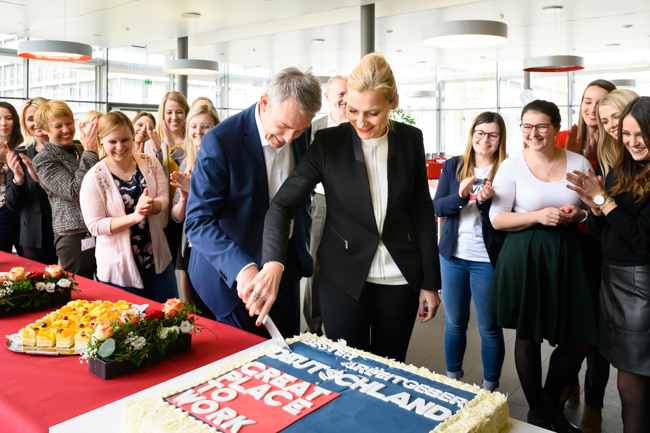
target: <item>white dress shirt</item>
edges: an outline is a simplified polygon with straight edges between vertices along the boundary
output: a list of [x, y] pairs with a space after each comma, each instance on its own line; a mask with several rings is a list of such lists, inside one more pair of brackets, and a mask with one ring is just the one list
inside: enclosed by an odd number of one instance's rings
[[[383, 137], [367, 140], [361, 140], [362, 148], [367, 169], [371, 193], [373, 208], [379, 234], [381, 236], [386, 215], [388, 196], [387, 164], [388, 150], [388, 130]], [[374, 284], [391, 285], [404, 285], [408, 284], [383, 242], [380, 240], [366, 281]]]

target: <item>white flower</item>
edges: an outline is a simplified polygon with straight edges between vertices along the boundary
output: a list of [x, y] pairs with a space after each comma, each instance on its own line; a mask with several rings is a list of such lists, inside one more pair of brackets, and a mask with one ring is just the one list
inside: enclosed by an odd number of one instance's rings
[[50, 282], [45, 284], [45, 290], [49, 293], [54, 293], [56, 287], [54, 283]]
[[158, 336], [162, 341], [168, 337], [169, 329], [168, 327], [164, 327], [159, 331]]
[[188, 321], [182, 321], [180, 325], [180, 329], [182, 333], [186, 333], [190, 332], [193, 328], [193, 325]]
[[63, 288], [67, 288], [71, 286], [71, 281], [68, 279], [62, 279], [58, 281], [57, 285]]
[[169, 332], [177, 332], [178, 327], [176, 326], [172, 326], [168, 328]]
[[35, 288], [40, 291], [44, 290], [45, 288], [45, 283], [43, 282], [38, 282], [35, 284]]
[[137, 337], [131, 344], [134, 350], [139, 350], [146, 344], [146, 340], [144, 337], [140, 336], [141, 337]]

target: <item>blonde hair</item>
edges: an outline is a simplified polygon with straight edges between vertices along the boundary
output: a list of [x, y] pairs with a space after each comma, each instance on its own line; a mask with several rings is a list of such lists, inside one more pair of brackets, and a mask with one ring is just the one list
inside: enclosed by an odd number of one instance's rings
[[88, 124], [100, 119], [105, 114], [96, 110], [90, 110], [84, 114], [78, 122], [78, 126], [80, 129], [85, 128]]
[[[599, 133], [599, 141], [597, 149], [597, 159], [604, 177], [606, 176], [617, 160], [621, 149], [618, 146], [617, 140], [605, 131], [600, 115], [599, 110], [601, 106], [612, 106], [622, 113], [630, 102], [639, 96], [636, 92], [626, 89], [618, 89], [611, 92], [606, 96], [600, 100], [596, 108], [596, 114]], [[621, 130], [620, 118], [618, 129]]]
[[186, 168], [188, 171], [194, 169], [198, 153], [198, 149], [191, 138], [189, 130], [189, 122], [194, 117], [201, 114], [209, 114], [213, 119], [215, 123], [215, 127], [220, 121], [218, 114], [213, 106], [205, 105], [198, 105], [188, 113], [185, 127], [186, 131], [185, 141], [184, 147], [186, 151]]
[[395, 79], [392, 70], [381, 53], [371, 53], [364, 56], [360, 62], [352, 72], [348, 80], [347, 87], [362, 92], [369, 90], [382, 92], [386, 100], [392, 103], [397, 96], [397, 88]]
[[501, 115], [495, 112], [483, 112], [476, 117], [471, 126], [469, 133], [468, 141], [464, 155], [460, 157], [456, 175], [457, 179], [461, 181], [474, 175], [475, 161], [475, 154], [473, 146], [473, 134], [477, 126], [487, 123], [494, 123], [498, 125], [500, 130], [500, 135], [498, 151], [493, 156], [493, 163], [492, 168], [489, 174], [488, 181], [492, 182], [501, 163], [507, 158], [506, 141], [506, 130], [505, 123]]
[[68, 117], [74, 119], [74, 115], [68, 104], [60, 100], [51, 100], [39, 107], [34, 117], [39, 128], [49, 132], [49, 126], [51, 119], [58, 118]]
[[[166, 93], [161, 102], [158, 109], [158, 117], [159, 121], [156, 126], [156, 131], [160, 138], [164, 140], [165, 136], [164, 129], [165, 115], [164, 117], [165, 110], [165, 106], [168, 101], [173, 101], [179, 104], [184, 111], [186, 117], [190, 109], [187, 100], [183, 94], [179, 92], [175, 91], [171, 91]], [[172, 147], [177, 143], [167, 143], [168, 147]], [[185, 130], [183, 130], [183, 135], [185, 134]]]
[[191, 109], [195, 108], [199, 102], [200, 101], [205, 101], [211, 106], [214, 108], [214, 104], [212, 102], [208, 97], [203, 96], [199, 96], [193, 101], [191, 105]]
[[25, 115], [27, 108], [31, 106], [40, 107], [48, 102], [48, 100], [42, 97], [35, 97], [37, 98], [26, 99], [25, 103], [21, 112], [20, 119], [20, 124], [24, 138], [25, 138], [27, 146], [28, 146], [34, 142], [34, 137], [29, 131], [26, 126], [26, 115]]
[[[126, 125], [130, 131], [132, 136], [134, 135], [134, 128], [130, 118], [120, 111], [113, 111], [102, 116], [99, 121], [97, 132], [98, 138], [103, 138], [121, 127]], [[100, 158], [106, 157], [106, 153], [100, 140], [98, 147], [98, 154]]]

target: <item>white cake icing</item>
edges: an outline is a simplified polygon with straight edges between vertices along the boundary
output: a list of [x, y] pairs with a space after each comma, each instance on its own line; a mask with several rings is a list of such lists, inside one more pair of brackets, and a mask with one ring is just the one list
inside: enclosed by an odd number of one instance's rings
[[[326, 347], [338, 356], [345, 358], [345, 372], [336, 372], [320, 362], [282, 350], [279, 345], [268, 348], [230, 364], [224, 365], [196, 381], [143, 399], [127, 402], [122, 418], [121, 431], [137, 433], [153, 432], [212, 433], [219, 431], [213, 426], [192, 416], [187, 411], [203, 416], [222, 430], [234, 433], [246, 433], [246, 426], [256, 424], [255, 420], [247, 418], [226, 405], [240, 393], [245, 394], [269, 405], [285, 405], [281, 409], [295, 415], [317, 403], [322, 396], [329, 396], [329, 391], [308, 382], [297, 381], [295, 377], [282, 373], [255, 360], [265, 355], [276, 359], [284, 356], [284, 362], [296, 368], [305, 369], [325, 380], [332, 380], [364, 394], [396, 405], [436, 421], [443, 421], [433, 429], [431, 433], [494, 433], [506, 431], [509, 414], [506, 397], [498, 392], [490, 393], [476, 386], [463, 383], [418, 367], [390, 360], [309, 334], [286, 340], [290, 344], [305, 340], [305, 344]], [[470, 401], [450, 393], [441, 391], [378, 368], [371, 368], [355, 361], [362, 358], [377, 361], [391, 368], [397, 368], [451, 387], [477, 394]], [[418, 394], [436, 398], [462, 408], [453, 414], [446, 408], [418, 398]], [[404, 387], [403, 393], [383, 394], [384, 383], [389, 381]], [[269, 384], [246, 388], [244, 384], [253, 377]], [[281, 395], [283, 392], [293, 399], [288, 405]], [[178, 407], [163, 400], [174, 395], [172, 401], [182, 406]], [[283, 390], [269, 392], [272, 385]], [[234, 371], [240, 368], [244, 374]]]

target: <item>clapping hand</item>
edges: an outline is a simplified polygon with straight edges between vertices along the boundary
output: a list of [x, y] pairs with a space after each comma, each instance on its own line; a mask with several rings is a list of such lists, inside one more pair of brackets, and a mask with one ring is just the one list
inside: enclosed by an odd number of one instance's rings
[[597, 176], [589, 169], [586, 174], [578, 170], [575, 170], [571, 173], [567, 173], [566, 178], [569, 183], [566, 187], [576, 192], [584, 203], [591, 207], [593, 213], [600, 214], [599, 210], [593, 199], [594, 196], [606, 193], [606, 190], [603, 184], [602, 176]]
[[14, 174], [14, 179], [16, 183], [21, 184], [24, 182], [24, 172], [20, 163], [19, 157], [13, 152], [8, 152], [6, 156], [7, 164]]
[[141, 222], [152, 212], [154, 203], [153, 202], [153, 198], [148, 195], [148, 188], [145, 188], [138, 200], [134, 214], [137, 223]]
[[569, 131], [565, 145], [565, 149], [571, 151], [575, 153], [582, 154], [581, 141], [581, 135], [578, 134], [578, 127], [574, 124]]
[[170, 184], [179, 190], [181, 195], [181, 200], [186, 200], [190, 190], [191, 170], [187, 172], [189, 173], [175, 172], [170, 173], [170, 177], [171, 181]]
[[0, 164], [7, 164], [7, 155], [9, 151], [8, 143], [5, 140], [4, 142], [0, 143]]
[[147, 128], [148, 138], [152, 141], [153, 145], [153, 149], [155, 153], [160, 153], [162, 145], [161, 140], [156, 131], [153, 127], [152, 127]]
[[84, 150], [88, 151], [97, 152], [98, 146], [98, 137], [97, 133], [98, 125], [98, 121], [94, 121], [84, 127], [81, 131], [81, 139]]
[[599, 138], [599, 131], [597, 128], [593, 133], [588, 136], [586, 142], [584, 150], [584, 156], [588, 159], [590, 163], [592, 163], [597, 160], [597, 149]]
[[473, 184], [476, 179], [476, 176], [472, 176], [468, 178], [467, 178], [462, 181], [461, 182], [459, 186], [459, 194], [460, 198], [465, 199], [468, 197], [471, 191]]
[[477, 202], [482, 203], [483, 203], [488, 200], [495, 194], [494, 190], [490, 181], [487, 181], [483, 188], [480, 191], [477, 196]]

